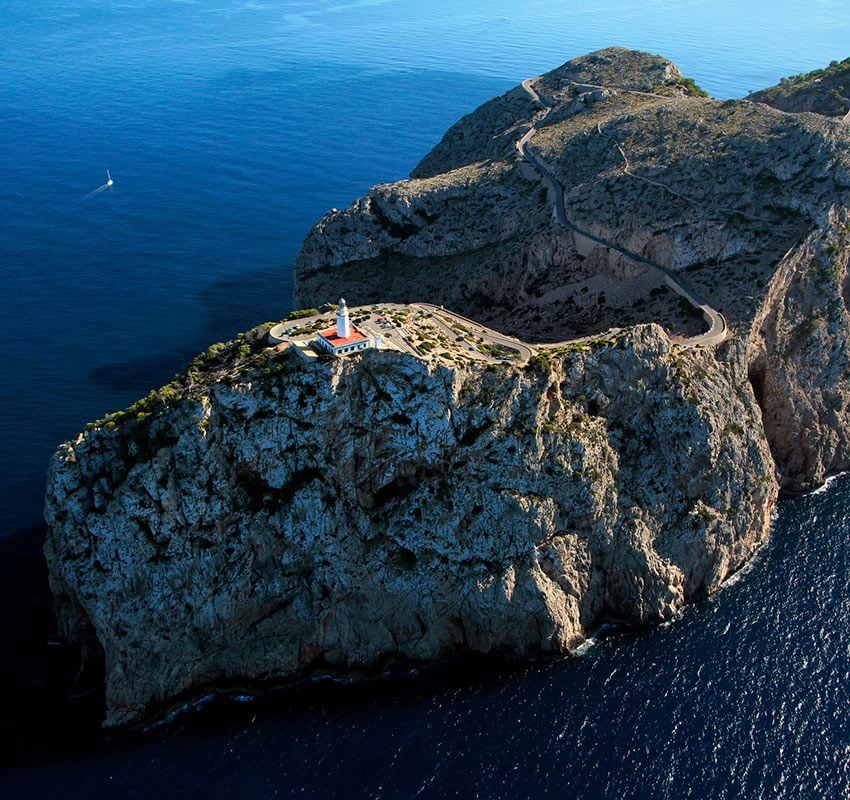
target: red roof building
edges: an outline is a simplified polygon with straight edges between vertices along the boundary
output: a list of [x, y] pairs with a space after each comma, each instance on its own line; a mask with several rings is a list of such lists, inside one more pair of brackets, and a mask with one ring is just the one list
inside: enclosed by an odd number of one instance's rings
[[344, 299], [340, 299], [337, 316], [337, 327], [318, 332], [317, 344], [327, 351], [336, 356], [342, 355], [374, 346], [373, 340], [351, 325], [348, 310]]

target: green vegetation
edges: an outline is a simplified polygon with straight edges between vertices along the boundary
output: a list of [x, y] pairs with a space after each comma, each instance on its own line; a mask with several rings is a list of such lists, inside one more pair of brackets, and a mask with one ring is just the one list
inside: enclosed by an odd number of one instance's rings
[[292, 311], [287, 317], [286, 321], [294, 320], [315, 315], [319, 313], [318, 308], [305, 308]]
[[702, 97], [709, 97], [709, 94], [698, 85], [693, 78], [683, 76], [675, 81], [675, 85], [682, 87], [689, 96]]
[[494, 345], [481, 341], [477, 346], [480, 352], [495, 358], [506, 357], [513, 359], [517, 358], [519, 354], [515, 349], [509, 347], [498, 345]]
[[828, 67], [786, 77], [780, 79], [780, 86], [785, 87], [797, 87], [803, 84], [807, 84], [820, 79], [841, 75], [845, 73], [850, 73], [850, 57], [840, 61], [832, 61]]
[[828, 116], [843, 116], [850, 107], [850, 57], [840, 61], [832, 61], [828, 67], [782, 78], [778, 85], [752, 93], [750, 99], [766, 103], [780, 109], [794, 112], [809, 111]]
[[313, 322], [308, 325], [301, 326], [292, 330], [290, 335], [297, 336], [315, 333], [331, 324], [331, 321], [323, 318]]
[[709, 97], [710, 95], [697, 84], [693, 78], [683, 76], [671, 82], [657, 83], [652, 87], [652, 93], [670, 96], [675, 94], [675, 89], [672, 87], [678, 87], [684, 90], [687, 96], [700, 97]]
[[225, 382], [236, 373], [248, 367], [261, 368], [264, 375], [276, 371], [275, 365], [282, 363], [278, 353], [267, 349], [267, 333], [275, 323], [266, 323], [239, 335], [232, 341], [215, 343], [193, 360], [187, 368], [162, 387], [155, 389], [125, 409], [107, 415], [103, 418], [89, 423], [85, 430], [104, 429], [112, 430], [129, 422], [141, 423], [154, 421], [169, 407], [182, 400], [197, 394], [199, 387], [218, 382]]
[[549, 372], [551, 364], [551, 358], [549, 352], [542, 351], [534, 354], [527, 363], [527, 368], [533, 370], [538, 371]]
[[591, 352], [597, 349], [601, 349], [613, 346], [617, 344], [618, 339], [614, 337], [600, 336], [596, 338], [568, 343], [558, 347], [550, 349], [548, 353], [561, 356], [585, 352]]

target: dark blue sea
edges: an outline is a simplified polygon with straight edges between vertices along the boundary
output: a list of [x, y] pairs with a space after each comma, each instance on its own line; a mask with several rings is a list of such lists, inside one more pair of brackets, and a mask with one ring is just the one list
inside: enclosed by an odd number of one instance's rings
[[[320, 686], [251, 704], [211, 705], [142, 737], [106, 743], [93, 731], [85, 702], [67, 704], [68, 662], [50, 646], [49, 600], [39, 551], [45, 467], [53, 449], [91, 419], [122, 407], [168, 379], [202, 348], [291, 309], [292, 258], [312, 223], [331, 207], [344, 207], [376, 182], [402, 179], [457, 118], [524, 79], [593, 49], [618, 44], [665, 54], [715, 96], [727, 99], [850, 55], [850, 0], [282, 0], [2, 0], [0, 10], [0, 600], [5, 655], [0, 660], [0, 798], [334, 797], [629, 798], [846, 798], [850, 793], [850, 512], [850, 479], [839, 479], [824, 493], [781, 503], [772, 543], [738, 582], [666, 628], [603, 639], [578, 658], [534, 664], [520, 670], [473, 664], [357, 688]], [[115, 185], [88, 198], [104, 181], [109, 168]]]

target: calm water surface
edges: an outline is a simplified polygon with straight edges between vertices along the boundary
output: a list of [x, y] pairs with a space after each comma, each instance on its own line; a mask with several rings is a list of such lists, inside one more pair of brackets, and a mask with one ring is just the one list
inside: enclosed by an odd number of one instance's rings
[[[616, 43], [668, 55], [716, 97], [734, 97], [850, 54], [850, 0], [677, 0], [637, 2], [528, 0], [269, 0], [6, 0], [0, 7], [0, 292], [0, 538], [0, 608], [13, 643], [2, 674], [18, 705], [49, 696], [41, 642], [45, 602], [36, 533], [16, 533], [40, 520], [45, 466], [54, 447], [85, 424], [169, 379], [196, 351], [263, 320], [282, 317], [290, 308], [292, 257], [311, 224], [330, 207], [343, 207], [375, 183], [403, 178], [453, 121], [493, 95], [581, 53]], [[469, 796], [463, 787], [477, 786], [480, 796], [632, 797], [842, 797], [847, 791], [848, 483], [840, 481], [828, 494], [787, 504], [780, 513], [776, 542], [748, 577], [670, 628], [598, 645], [581, 659], [481, 681], [433, 681], [338, 699], [184, 721], [143, 741], [91, 749], [71, 761], [45, 752], [39, 768], [6, 773], [15, 797], [162, 796], [179, 786], [209, 796], [300, 796]], [[111, 190], [85, 200], [109, 168], [116, 182]]]

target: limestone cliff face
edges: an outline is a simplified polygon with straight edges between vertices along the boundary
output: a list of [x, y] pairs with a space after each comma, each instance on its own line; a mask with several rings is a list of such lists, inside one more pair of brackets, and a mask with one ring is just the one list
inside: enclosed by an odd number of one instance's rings
[[[296, 261], [296, 303], [312, 306], [344, 295], [353, 303], [420, 300], [440, 303], [530, 341], [559, 341], [617, 327], [591, 343], [572, 343], [519, 367], [451, 363], [376, 350], [348, 360], [311, 362], [264, 346], [264, 329], [198, 358], [182, 378], [118, 415], [95, 424], [55, 454], [48, 477], [46, 554], [62, 630], [105, 667], [107, 725], [138, 721], [181, 697], [221, 686], [278, 684], [320, 672], [359, 673], [396, 661], [429, 662], [463, 651], [522, 654], [569, 651], [608, 616], [643, 623], [670, 618], [684, 603], [712, 592], [764, 542], [778, 489], [803, 490], [850, 464], [850, 314], [850, 128], [838, 121], [789, 115], [758, 104], [707, 99], [665, 59], [613, 48], [569, 63], [535, 81], [537, 97], [519, 87], [461, 121], [406, 182], [379, 185], [349, 208], [328, 215], [310, 232]], [[718, 348], [686, 348], [680, 341], [702, 323], [629, 252], [682, 274], [730, 324], [731, 338]], [[552, 220], [552, 196], [513, 144], [536, 126], [530, 146], [561, 183], [568, 226]]]
[[289, 680], [317, 670], [347, 671], [377, 666], [390, 657], [428, 662], [459, 651], [527, 653], [565, 651], [581, 643], [586, 633], [608, 615], [640, 623], [670, 618], [687, 601], [712, 592], [764, 540], [776, 491], [772, 460], [760, 432], [758, 408], [730, 370], [705, 353], [677, 353], [660, 327], [646, 325], [595, 351], [591, 347], [522, 368], [451, 369], [396, 353], [372, 351], [357, 360], [309, 364], [290, 354], [278, 355], [273, 369], [248, 369], [157, 411], [153, 417], [89, 431], [61, 448], [51, 464], [47, 510], [50, 532], [46, 551], [61, 624], [72, 639], [96, 639], [103, 649], [109, 726], [134, 721], [185, 692], [218, 685]]
[[850, 468], [850, 337], [848, 257], [850, 253], [850, 227], [846, 210], [839, 212], [833, 210], [828, 225], [811, 235], [783, 261], [772, 284], [769, 298], [755, 319], [749, 342], [750, 379], [763, 409], [763, 422], [778, 468], [783, 488], [795, 491], [810, 489], [822, 482], [827, 475]]

